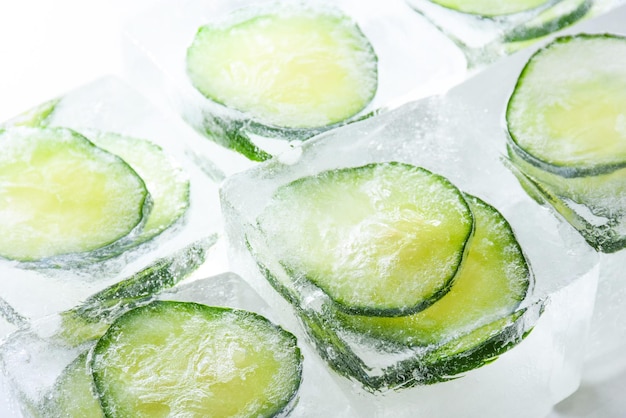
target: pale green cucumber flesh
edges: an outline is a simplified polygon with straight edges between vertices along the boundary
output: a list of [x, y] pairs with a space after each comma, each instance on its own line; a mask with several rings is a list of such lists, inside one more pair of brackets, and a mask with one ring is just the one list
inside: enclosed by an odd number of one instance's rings
[[161, 147], [149, 141], [108, 132], [85, 133], [89, 139], [99, 147], [121, 157], [133, 168], [144, 181], [152, 199], [152, 208], [140, 234], [134, 239], [134, 245], [147, 241], [156, 236], [171, 226], [184, 215], [189, 206], [189, 181], [182, 168], [169, 157]]
[[278, 189], [270, 202], [258, 219], [258, 223], [277, 258], [294, 277], [307, 280], [319, 287], [344, 311], [366, 315], [405, 315], [425, 308], [447, 292], [461, 262], [473, 225], [472, 214], [460, 191], [446, 179], [425, 169], [399, 163], [382, 163], [327, 171], [313, 176], [301, 178]]
[[149, 194], [143, 181], [129, 165], [118, 157], [99, 148], [82, 136], [70, 130], [59, 128], [11, 128], [0, 135], [0, 201], [5, 203], [0, 212], [0, 257], [22, 261], [36, 261], [70, 254], [87, 253], [101, 249], [127, 236], [142, 224], [149, 211]]
[[294, 7], [272, 12], [261, 10], [254, 16], [249, 12], [233, 19], [232, 23], [213, 24], [201, 27], [187, 52], [187, 72], [193, 85], [205, 96], [216, 102], [250, 115], [252, 119], [267, 125], [288, 128], [310, 128], [331, 125], [345, 120], [362, 111], [373, 98], [377, 88], [377, 57], [369, 41], [354, 22], [339, 11]]
[[472, 14], [487, 17], [494, 17], [519, 13], [535, 9], [549, 2], [551, 0], [516, 0], [512, 1], [492, 0], [428, 0], [438, 5], [464, 13]]
[[531, 20], [524, 23], [505, 35], [504, 41], [511, 43], [520, 43], [520, 45], [525, 41], [534, 40], [562, 29], [573, 24], [584, 17], [590, 9], [593, 3], [593, 0], [561, 0], [552, 6], [544, 10]]
[[358, 316], [338, 313], [339, 319], [347, 327], [361, 333], [406, 345], [433, 345], [452, 339], [513, 312], [525, 297], [531, 285], [531, 273], [525, 257], [510, 226], [504, 217], [494, 208], [474, 196], [465, 195], [474, 216], [474, 233], [468, 244], [469, 248], [458, 271], [453, 285], [448, 293], [425, 310], [412, 315], [397, 317], [376, 317]]
[[516, 146], [524, 151], [524, 158], [545, 170], [568, 177], [603, 174], [626, 166], [626, 43], [626, 38], [612, 35], [592, 35], [582, 34], [559, 38], [533, 55], [521, 73], [507, 107], [506, 116], [508, 131]]
[[[152, 207], [148, 218], [141, 232], [134, 240], [135, 245], [147, 241], [165, 230], [182, 217], [189, 205], [189, 182], [183, 171], [173, 159], [167, 155], [161, 147], [147, 140], [126, 136], [111, 132], [97, 131], [80, 132], [97, 146], [120, 157], [127, 162], [144, 181], [152, 199]], [[54, 111], [61, 99], [55, 99], [44, 103], [6, 122], [3, 126], [16, 126], [43, 127], [47, 126], [47, 119]]]
[[93, 386], [93, 380], [87, 360], [88, 352], [84, 352], [66, 367], [55, 383], [50, 394], [47, 395], [42, 407], [44, 416], [51, 418], [94, 418], [105, 417], [98, 399], [94, 392]]
[[97, 393], [106, 416], [111, 417], [130, 417], [189, 416], [215, 417], [236, 416], [246, 417], [274, 416], [287, 407], [296, 395], [301, 380], [302, 358], [294, 336], [257, 314], [226, 308], [210, 307], [194, 303], [160, 301], [131, 310], [117, 319], [95, 346], [92, 357], [91, 366]]

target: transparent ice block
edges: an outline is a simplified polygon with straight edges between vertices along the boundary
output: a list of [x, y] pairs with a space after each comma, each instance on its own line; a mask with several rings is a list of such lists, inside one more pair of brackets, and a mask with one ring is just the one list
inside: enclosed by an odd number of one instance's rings
[[[621, 368], [621, 352], [626, 344], [626, 310], [623, 302], [626, 295], [626, 285], [622, 271], [625, 260], [625, 251], [621, 250], [610, 254], [599, 254], [600, 271], [597, 295], [590, 331], [590, 341], [586, 355], [588, 364], [614, 364]], [[505, 157], [507, 154], [506, 148], [507, 136], [504, 115], [508, 99], [513, 90], [518, 77], [526, 62], [539, 46], [534, 46], [496, 64], [490, 69], [450, 91], [448, 95], [479, 111], [502, 118], [500, 125], [485, 125], [484, 138]], [[540, 192], [533, 195], [564, 222], [571, 222], [572, 228], [581, 231], [583, 236], [588, 239], [601, 238], [606, 231], [606, 226], [598, 225], [598, 218], [591, 216], [589, 211], [579, 207], [567, 206], [567, 202], [552, 194], [544, 195]], [[612, 33], [626, 35], [626, 29], [623, 23], [626, 19], [626, 6], [621, 6], [616, 9], [563, 32], [564, 35], [583, 33]], [[624, 220], [623, 216], [618, 226], [618, 238], [623, 228]], [[525, 182], [527, 190], [533, 190], [533, 185]], [[515, 167], [511, 166], [512, 171], [516, 171]], [[594, 224], [599, 226], [588, 228]], [[582, 218], [584, 223], [578, 222]]]
[[[178, 128], [185, 125], [160, 113], [141, 96], [119, 79], [111, 76], [100, 79], [6, 122], [5, 126], [23, 123], [32, 125], [63, 126], [83, 133], [88, 137], [96, 132], [112, 132], [134, 138], [147, 140], [160, 147], [175, 163], [189, 181], [189, 205], [182, 217], [158, 235], [112, 258], [85, 264], [79, 257], [60, 267], [34, 263], [26, 264], [9, 260], [0, 260], [0, 297], [20, 315], [28, 320], [70, 308], [91, 294], [138, 272], [153, 262], [197, 241], [202, 240], [209, 246], [217, 240], [221, 227], [221, 219], [217, 189], [217, 182], [220, 178], [217, 170], [203, 169], [191, 162], [186, 142], [196, 134]], [[224, 265], [217, 266], [215, 261], [212, 266], [223, 272]]]
[[[193, 87], [186, 72], [185, 56], [197, 30], [203, 25], [222, 20], [230, 13], [241, 8], [253, 6], [270, 10], [296, 4], [306, 4], [298, 1], [252, 1], [248, 0], [224, 1], [189, 0], [180, 5], [154, 9], [130, 22], [126, 29], [127, 65], [131, 79], [158, 102], [171, 106], [192, 126], [212, 140], [229, 148], [233, 147], [232, 137], [237, 134], [248, 146], [259, 147], [259, 153], [252, 159], [261, 160], [266, 158], [261, 151], [273, 155], [297, 146], [305, 139], [327, 128], [294, 131], [287, 135], [279, 128], [268, 126], [264, 128], [247, 114], [229, 109], [206, 98]], [[466, 63], [462, 52], [448, 39], [415, 13], [401, 0], [387, 1], [383, 8], [378, 1], [341, 0], [334, 2], [317, 0], [306, 3], [307, 7], [336, 7], [355, 21], [372, 45], [378, 57], [378, 89], [372, 102], [347, 122], [365, 117], [413, 98], [422, 97], [443, 91], [466, 77]], [[216, 159], [225, 172], [232, 173], [251, 166], [250, 161], [233, 151], [222, 150], [223, 158]], [[198, 141], [196, 149], [211, 152], [214, 146]]]
[[[221, 190], [222, 206], [231, 247], [231, 267], [250, 280], [260, 294], [280, 309], [285, 321], [300, 322], [309, 342], [337, 373], [333, 373], [362, 416], [499, 416], [544, 417], [553, 405], [573, 392], [579, 384], [585, 340], [592, 309], [598, 272], [598, 256], [567, 223], [558, 220], [528, 197], [502, 162], [500, 151], [486, 135], [502, 135], [499, 108], [476, 108], [456, 96], [444, 96], [411, 103], [389, 113], [326, 133], [308, 142], [300, 149], [285, 153], [274, 160], [227, 179]], [[394, 380], [393, 370], [398, 364], [398, 352], [390, 356], [350, 335], [335, 324], [330, 327], [323, 324], [330, 321], [324, 311], [330, 300], [318, 289], [304, 289], [294, 284], [258, 228], [257, 220], [278, 187], [300, 178], [336, 168], [362, 166], [370, 162], [398, 161], [420, 166], [446, 177], [463, 191], [479, 197], [497, 208], [510, 223], [529, 261], [535, 276], [534, 290], [521, 306], [528, 307], [526, 320], [518, 331], [522, 333], [532, 330], [525, 339], [490, 364], [467, 372], [455, 380], [423, 386], [419, 384], [419, 362], [406, 370], [408, 378]], [[264, 277], [269, 274], [294, 288], [293, 307], [275, 291]], [[370, 383], [382, 377], [391, 384], [373, 388]], [[409, 350], [399, 353], [410, 361], [419, 355]], [[399, 382], [409, 388], [393, 388]], [[268, 270], [265, 275], [260, 272], [259, 265]], [[486, 399], [481, 393], [497, 394]], [[417, 372], [415, 381], [409, 376]]]
[[[93, 346], [94, 342], [87, 342], [75, 347], [65, 344], [58, 338], [61, 325], [58, 315], [52, 315], [40, 319], [6, 337], [0, 346], [0, 358], [5, 379], [0, 380], [8, 387], [10, 398], [7, 407], [11, 412], [10, 417], [30, 417], [53, 416], [46, 404], [56, 381], [69, 363]], [[273, 309], [240, 277], [233, 273], [223, 273], [218, 275], [181, 284], [159, 295], [158, 299], [201, 303], [206, 305], [227, 307], [255, 312], [276, 323], [276, 316]], [[312, 352], [305, 346], [299, 342], [304, 358], [303, 381], [297, 395], [297, 401], [289, 414], [290, 417], [339, 416], [354, 417], [354, 411], [330, 377], [316, 361]]]
[[503, 56], [515, 52], [562, 30], [589, 18], [597, 16], [623, 3], [623, 0], [553, 0], [526, 2], [527, 8], [505, 10], [501, 12], [492, 12], [493, 8], [504, 5], [510, 7], [510, 2], [494, 3], [482, 6], [485, 11], [463, 9], [466, 5], [462, 2], [449, 2], [438, 0], [406, 0], [417, 12], [424, 16], [458, 45], [466, 54], [470, 68], [482, 68]]

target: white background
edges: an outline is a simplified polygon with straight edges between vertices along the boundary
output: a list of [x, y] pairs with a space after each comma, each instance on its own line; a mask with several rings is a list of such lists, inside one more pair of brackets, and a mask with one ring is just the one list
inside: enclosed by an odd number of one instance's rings
[[125, 22], [143, 10], [165, 0], [0, 0], [0, 120], [4, 120], [33, 106], [94, 80], [102, 75], [121, 73], [122, 63], [120, 55], [121, 29]]
[[[120, 49], [122, 27], [129, 18], [158, 3], [176, 0], [0, 0], [0, 122], [46, 100], [60, 95], [106, 74], [122, 74], [123, 66]], [[617, 418], [626, 416], [626, 401], [623, 395], [626, 391], [626, 377], [623, 372], [615, 374], [608, 372], [602, 380], [587, 380], [580, 391], [557, 408], [551, 417], [588, 417]], [[2, 393], [0, 384], [0, 418], [11, 417]]]

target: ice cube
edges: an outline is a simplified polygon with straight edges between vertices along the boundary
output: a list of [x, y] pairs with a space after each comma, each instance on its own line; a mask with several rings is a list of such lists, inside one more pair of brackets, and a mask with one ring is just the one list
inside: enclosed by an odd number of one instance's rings
[[590, 338], [590, 345], [587, 355], [587, 360], [591, 365], [602, 361], [604, 368], [612, 364], [621, 366], [623, 357], [623, 350], [626, 345], [626, 310], [624, 306], [626, 299], [626, 283], [623, 270], [626, 260], [626, 249], [613, 254], [602, 254], [600, 260], [600, 276], [595, 308], [591, 323]]
[[[63, 371], [93, 344], [89, 342], [75, 347], [64, 343], [59, 339], [62, 323], [58, 314], [43, 318], [12, 334], [0, 346], [0, 354], [6, 379], [1, 379], [11, 390], [11, 402], [19, 406], [22, 416], [55, 416], [54, 406], [55, 388]], [[160, 295], [158, 299], [196, 302], [212, 306], [219, 306], [243, 309], [255, 312], [272, 319], [276, 317], [273, 309], [240, 277], [233, 273], [226, 273], [180, 285]], [[353, 410], [341, 393], [336, 384], [316, 361], [312, 352], [300, 344], [305, 360], [303, 375], [303, 382], [298, 394], [298, 401], [290, 415], [296, 417], [330, 416], [337, 414], [348, 417], [355, 416]], [[57, 333], [50, 334], [50, 330], [57, 328]], [[16, 413], [9, 416], [20, 416]], [[81, 403], [76, 398], [75, 403]]]
[[[355, 405], [362, 405], [361, 416], [448, 416], [461, 412], [466, 416], [510, 416], [522, 410], [525, 416], [544, 416], [553, 405], [573, 392], [578, 385], [583, 356], [580, 341], [586, 334], [591, 313], [598, 272], [598, 256], [568, 224], [559, 221], [529, 198], [502, 162], [499, 148], [487, 136], [505, 137], [500, 125], [501, 108], [475, 107], [455, 94], [411, 103], [392, 112], [321, 135], [303, 146], [301, 155], [287, 164], [274, 160], [227, 179], [221, 191], [226, 227], [232, 246], [231, 266], [248, 278], [259, 292], [279, 309], [287, 322], [295, 312], [307, 331], [308, 340], [337, 372], [335, 376]], [[528, 314], [517, 333], [533, 330], [527, 338], [488, 365], [466, 372], [464, 376], [452, 381], [404, 389], [393, 387], [401, 382], [409, 387], [423, 379], [417, 366], [405, 367], [421, 355], [419, 348], [389, 352], [389, 347], [381, 344], [377, 347], [365, 338], [357, 338], [332, 322], [327, 313], [332, 306], [324, 292], [314, 286], [302, 285], [302, 279], [292, 275], [278, 256], [277, 243], [265, 242], [259, 223], [260, 216], [271, 201], [277, 188], [299, 179], [329, 170], [390, 161], [397, 161], [422, 167], [445, 177], [463, 191], [479, 197], [497, 208], [510, 223], [534, 273], [535, 283], [532, 292], [522, 305]], [[484, 398], [465, 395], [482, 390], [498, 393], [498, 400], [484, 402]], [[277, 293], [264, 277], [276, 278], [271, 282], [284, 294], [288, 294], [293, 307]], [[486, 79], [497, 79], [497, 74], [486, 73]], [[444, 396], [459, 402], [441, 402]], [[403, 370], [407, 375], [395, 376], [397, 370]], [[545, 311], [538, 316], [546, 299]], [[378, 386], [379, 379], [389, 383]], [[532, 398], [533, 410], [528, 410]], [[257, 263], [266, 271], [260, 272]], [[293, 234], [304, 233], [294, 229]]]
[[[196, 135], [176, 118], [170, 119], [158, 111], [140, 95], [116, 77], [105, 77], [49, 102], [51, 106], [39, 107], [26, 118], [20, 118], [7, 122], [6, 127], [16, 122], [33, 126], [62, 127], [70, 128], [96, 140], [104, 132], [115, 137], [137, 138], [161, 155], [163, 164], [171, 164], [176, 176], [169, 179], [167, 184], [176, 184], [178, 192], [174, 188], [153, 193], [161, 194], [165, 203], [172, 202], [174, 193], [178, 194], [181, 207], [171, 207], [172, 224], [164, 223], [162, 228], [155, 224], [155, 236], [131, 247], [124, 247], [124, 253], [110, 259], [87, 264], [78, 256], [61, 268], [35, 262], [29, 263], [7, 260], [0, 261], [0, 273], [3, 283], [0, 295], [14, 310], [24, 317], [33, 319], [70, 308], [91, 294], [138, 272], [156, 260], [203, 238], [210, 237], [215, 240], [221, 228], [221, 218], [216, 183], [223, 175], [212, 178], [206, 174], [207, 169], [193, 164], [189, 158], [187, 140]], [[149, 168], [156, 177], [160, 176], [158, 166]], [[222, 260], [220, 268], [226, 269]]]
[[[208, 24], [224, 25], [231, 13], [240, 16], [238, 10], [252, 7], [248, 15], [258, 8], [262, 11], [292, 10], [295, 6], [303, 7], [301, 2], [287, 0], [280, 2], [255, 2], [247, 0], [208, 2], [201, 0], [190, 0], [183, 6], [157, 8], [131, 22], [126, 29], [130, 78], [139, 85], [160, 103], [168, 102], [195, 128], [216, 142], [246, 154], [255, 161], [299, 146], [301, 141], [327, 128], [288, 129], [274, 124], [260, 122], [248, 112], [235, 111], [207, 99], [193, 87], [187, 74], [185, 54], [199, 28]], [[314, 10], [340, 10], [357, 24], [375, 51], [378, 83], [376, 94], [370, 104], [348, 121], [366, 117], [390, 106], [395, 106], [412, 98], [421, 97], [444, 91], [466, 76], [464, 56], [455, 45], [414, 12], [402, 1], [387, 2], [384, 8], [374, 1], [342, 0], [338, 2], [317, 1], [307, 2], [306, 8]], [[235, 154], [222, 151], [218, 164], [229, 174], [250, 166]], [[198, 149], [210, 149], [204, 141], [198, 141]], [[257, 80], [260, 86], [266, 86], [270, 80]]]
[[482, 68], [504, 56], [518, 51], [582, 21], [599, 15], [619, 5], [621, 0], [596, 1], [580, 0], [539, 0], [531, 2], [502, 2], [498, 3], [468, 2], [452, 2], [444, 0], [406, 0], [416, 11], [423, 15], [444, 33], [457, 43], [465, 53], [471, 68]]
[[[611, 254], [600, 254], [600, 268], [597, 297], [590, 329], [589, 345], [585, 355], [587, 364], [597, 364], [601, 358], [605, 364], [619, 364], [621, 357], [619, 353], [626, 343], [626, 331], [623, 326], [623, 319], [626, 313], [622, 303], [626, 286], [620, 272], [624, 262], [624, 250]], [[496, 64], [490, 69], [449, 92], [449, 96], [461, 102], [466, 107], [475, 108], [475, 118], [482, 113], [501, 115], [503, 124], [488, 124], [483, 126], [484, 139], [494, 148], [499, 149], [502, 155], [506, 155], [506, 138], [503, 117], [507, 102], [522, 69], [537, 47], [533, 47]], [[554, 209], [555, 214], [565, 223], [570, 221], [573, 227], [584, 233], [591, 233], [593, 238], [601, 237], [608, 228], [603, 219], [594, 215], [582, 205], [571, 205], [571, 201], [565, 202], [545, 196], [537, 198], [548, 208]], [[626, 35], [622, 22], [626, 19], [626, 8], [622, 6], [607, 14], [585, 22], [566, 32], [570, 34], [583, 33], [612, 33]], [[618, 203], [619, 197], [608, 193], [603, 197], [606, 202]], [[623, 230], [623, 221], [613, 225], [618, 231], [613, 235], [619, 237]], [[601, 189], [590, 190], [590, 195], [600, 195]], [[618, 214], [621, 210], [613, 207], [612, 212]], [[591, 367], [586, 367], [587, 373], [591, 371]], [[586, 222], [580, 224], [581, 219]]]

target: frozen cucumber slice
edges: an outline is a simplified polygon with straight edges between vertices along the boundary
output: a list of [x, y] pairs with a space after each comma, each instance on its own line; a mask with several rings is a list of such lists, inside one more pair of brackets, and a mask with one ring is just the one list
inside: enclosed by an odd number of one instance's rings
[[294, 277], [307, 279], [324, 291], [342, 310], [356, 314], [389, 316], [404, 315], [424, 309], [447, 292], [463, 258], [467, 242], [473, 227], [472, 214], [460, 191], [445, 178], [422, 168], [400, 163], [382, 163], [353, 168], [331, 170], [312, 176], [302, 178], [279, 188], [258, 220], [260, 228], [273, 248], [274, 254]]
[[571, 25], [584, 17], [590, 9], [593, 4], [593, 0], [561, 0], [552, 6], [544, 10], [532, 19], [517, 27], [513, 30], [507, 33], [504, 38], [504, 42], [517, 43], [533, 39], [533, 40], [555, 32]]
[[96, 390], [106, 416], [111, 417], [197, 416], [210, 417], [240, 416], [245, 417], [274, 416], [290, 405], [297, 393], [301, 379], [302, 358], [294, 336], [254, 313], [226, 308], [210, 307], [194, 303], [158, 301], [132, 310], [119, 317], [94, 347], [91, 364]]
[[77, 346], [86, 342], [100, 338], [115, 319], [123, 313], [137, 306], [148, 303], [158, 294], [165, 289], [175, 285], [190, 275], [204, 263], [207, 253], [216, 241], [215, 235], [193, 242], [179, 250], [155, 261], [147, 267], [124, 280], [100, 291], [88, 298], [78, 306], [60, 314], [61, 320], [61, 327], [55, 334], [64, 345]]
[[626, 106], [626, 38], [607, 34], [594, 35], [580, 34], [580, 35], [560, 37], [533, 55], [523, 69], [508, 103], [506, 114], [508, 131], [519, 156], [542, 169], [566, 177], [578, 177], [605, 174], [626, 166], [626, 117], [623, 112]]
[[0, 125], [0, 130], [18, 126], [31, 127], [45, 127], [47, 124], [47, 119], [54, 110], [60, 99], [53, 99], [39, 105], [34, 108], [20, 114]]
[[526, 175], [540, 182], [553, 193], [561, 198], [565, 198], [577, 204], [584, 205], [593, 214], [600, 217], [614, 215], [619, 215], [618, 207], [622, 206], [622, 200], [626, 198], [626, 168], [619, 169], [608, 173], [593, 176], [575, 177], [566, 177], [544, 170], [529, 162], [515, 150], [515, 146], [508, 146], [508, 155], [511, 162]]
[[[124, 159], [137, 173], [145, 183], [152, 200], [152, 209], [140, 235], [136, 237], [133, 244], [137, 245], [150, 239], [164, 231], [182, 217], [189, 205], [189, 181], [181, 167], [156, 144], [144, 139], [130, 137], [111, 132], [81, 130], [81, 134], [85, 136], [97, 146]], [[61, 99], [55, 99], [42, 104], [6, 122], [6, 126], [46, 127], [48, 123], [48, 118], [54, 111]]]
[[147, 140], [125, 136], [109, 132], [83, 132], [89, 139], [99, 147], [119, 156], [127, 162], [138, 174], [144, 181], [152, 199], [152, 209], [141, 232], [134, 241], [134, 245], [144, 242], [156, 236], [171, 226], [184, 215], [189, 206], [189, 180], [180, 166], [157, 145]]
[[50, 393], [44, 399], [42, 410], [44, 416], [50, 418], [97, 418], [105, 416], [100, 405], [98, 398], [94, 393], [93, 380], [88, 361], [88, 352], [84, 352], [68, 365], [55, 383]]
[[[496, 320], [454, 339], [432, 351], [419, 359], [419, 368], [421, 372], [418, 383], [431, 384], [458, 378], [462, 373], [482, 367], [494, 361], [501, 355], [521, 342], [533, 329], [536, 322], [543, 312], [546, 301], [538, 301], [532, 305], [515, 311], [504, 317]], [[399, 370], [402, 374], [402, 364]]]
[[552, 0], [516, 0], [512, 1], [494, 0], [428, 0], [433, 3], [464, 13], [478, 15], [485, 17], [494, 17], [513, 14], [532, 10], [550, 2]]
[[58, 260], [67, 255], [80, 254], [85, 258], [105, 258], [117, 252], [115, 243], [123, 239], [132, 239], [132, 235], [141, 227], [149, 212], [151, 201], [144, 182], [130, 166], [120, 158], [99, 148], [78, 133], [62, 128], [11, 128], [0, 135], [0, 201], [6, 202], [0, 210], [0, 257], [21, 261]]
[[341, 12], [331, 9], [285, 7], [282, 11], [269, 11], [264, 9], [239, 11], [229, 22], [207, 25], [200, 28], [187, 52], [187, 73], [193, 85], [207, 98], [247, 114], [254, 120], [266, 125], [289, 128], [307, 128], [331, 125], [345, 120], [362, 111], [373, 98], [377, 88], [377, 57], [371, 45], [358, 26]]
[[623, 249], [626, 245], [626, 234], [620, 225], [626, 213], [626, 168], [619, 169], [609, 173], [595, 176], [575, 177], [567, 178], [541, 169], [519, 156], [515, 150], [515, 146], [509, 143], [508, 150], [510, 167], [527, 193], [540, 204], [548, 203], [566, 220], [575, 227], [588, 243], [597, 250], [606, 253], [610, 253]]
[[339, 319], [348, 327], [361, 333], [406, 345], [430, 345], [444, 342], [506, 316], [515, 310], [526, 295], [531, 285], [531, 274], [526, 259], [508, 222], [494, 207], [475, 197], [467, 194], [465, 196], [474, 216], [474, 233], [469, 242], [469, 248], [455, 279], [454, 284], [448, 293], [428, 308], [415, 314], [401, 317], [370, 317], [339, 314]]

